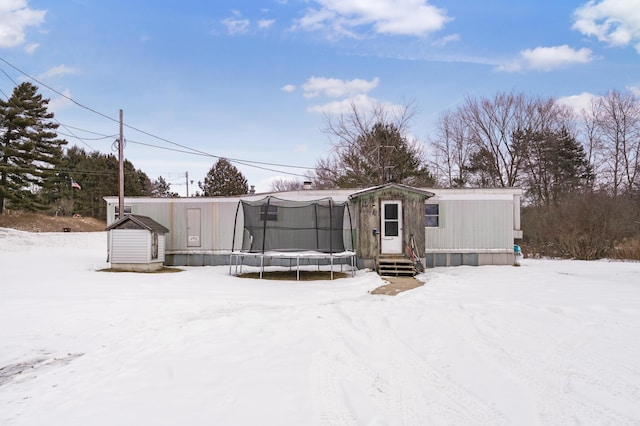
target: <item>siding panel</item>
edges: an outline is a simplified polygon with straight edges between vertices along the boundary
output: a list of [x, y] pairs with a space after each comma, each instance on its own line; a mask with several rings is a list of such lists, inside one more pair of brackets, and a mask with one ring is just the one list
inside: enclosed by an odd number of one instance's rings
[[146, 230], [125, 230], [115, 229], [111, 231], [112, 246], [111, 251], [111, 263], [148, 263], [150, 259], [150, 246], [149, 239], [150, 233]]
[[440, 226], [436, 228], [425, 228], [425, 245], [426, 251], [457, 251], [512, 250], [513, 240], [513, 201], [501, 200], [441, 200], [437, 202], [440, 206]]

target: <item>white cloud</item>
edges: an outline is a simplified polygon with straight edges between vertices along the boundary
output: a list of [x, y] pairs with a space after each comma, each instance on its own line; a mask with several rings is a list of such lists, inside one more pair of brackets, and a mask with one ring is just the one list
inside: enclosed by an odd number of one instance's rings
[[294, 147], [294, 153], [298, 154], [305, 153], [307, 152], [309, 147], [305, 144], [301, 144]]
[[496, 69], [499, 71], [508, 72], [517, 72], [522, 70], [522, 64], [518, 61], [511, 61], [499, 65]]
[[307, 99], [322, 95], [334, 98], [358, 94], [367, 93], [379, 85], [379, 79], [377, 77], [370, 81], [362, 79], [355, 79], [347, 81], [333, 78], [316, 77], [312, 77], [303, 85], [304, 95]]
[[349, 98], [338, 101], [335, 101], [323, 104], [312, 105], [307, 108], [307, 111], [312, 113], [327, 114], [331, 115], [336, 114], [346, 114], [352, 110], [352, 104], [356, 106], [359, 111], [371, 111], [376, 102], [375, 99], [369, 97], [363, 94], [360, 94]]
[[575, 50], [566, 45], [561, 46], [547, 47], [538, 47], [534, 49], [528, 49], [521, 52], [521, 56], [530, 68], [537, 69], [548, 70], [576, 63], [586, 63], [591, 62], [593, 58], [591, 50], [587, 48], [583, 48], [578, 50]]
[[355, 37], [358, 29], [369, 27], [376, 33], [381, 34], [422, 36], [442, 29], [452, 18], [448, 17], [445, 10], [431, 5], [425, 0], [380, 0], [374, 1], [352, 0], [312, 0], [318, 7], [310, 9], [301, 19], [296, 21], [294, 28], [306, 30], [314, 30], [325, 29], [337, 34]]
[[433, 42], [432, 45], [439, 47], [443, 47], [447, 45], [452, 42], [456, 42], [460, 40], [460, 35], [458, 34], [452, 34], [438, 39]]
[[332, 115], [347, 114], [353, 110], [353, 105], [360, 112], [367, 114], [371, 112], [378, 107], [383, 106], [385, 110], [393, 114], [400, 113], [403, 109], [403, 105], [382, 102], [365, 94], [358, 94], [341, 100], [330, 102], [323, 104], [310, 105], [307, 109], [308, 112], [312, 113]]
[[579, 8], [574, 12], [575, 22], [572, 28], [579, 31], [583, 34], [589, 36], [595, 36], [600, 41], [606, 43], [611, 46], [626, 46], [630, 44], [634, 44], [636, 51], [640, 54], [640, 6], [637, 0], [604, 0], [600, 1], [592, 0], [585, 5]]
[[258, 27], [261, 29], [266, 29], [272, 26], [275, 22], [275, 20], [274, 19], [266, 20], [268, 19], [263, 19], [258, 21]]
[[584, 110], [588, 110], [591, 105], [593, 100], [599, 96], [586, 92], [584, 92], [578, 95], [569, 96], [560, 98], [557, 100], [559, 104], [565, 105], [571, 108], [575, 112], [579, 114]]
[[67, 89], [62, 92], [66, 97], [61, 96], [56, 98], [51, 99], [48, 105], [49, 109], [55, 113], [73, 104], [74, 103], [70, 100], [71, 96], [71, 92]]
[[527, 49], [520, 52], [520, 56], [517, 60], [500, 65], [497, 70], [509, 72], [519, 71], [525, 69], [533, 69], [547, 71], [578, 63], [587, 63], [594, 60], [591, 49], [585, 48], [576, 50], [566, 45], [546, 47], [537, 47], [534, 49]]
[[26, 38], [25, 33], [26, 27], [33, 26], [37, 26], [44, 22], [46, 10], [34, 10], [29, 8], [26, 0], [2, 0], [0, 3], [0, 48], [16, 47], [23, 44]]
[[290, 84], [288, 84], [284, 86], [280, 89], [286, 92], [291, 93], [295, 91], [296, 87], [297, 86]]
[[42, 74], [37, 77], [40, 79], [44, 79], [58, 76], [74, 74], [77, 74], [77, 70], [63, 64], [51, 68]]
[[26, 53], [30, 55], [34, 53], [36, 53], [35, 52], [39, 46], [39, 44], [37, 43], [29, 43], [31, 44], [27, 44], [24, 49]]
[[227, 30], [227, 33], [231, 35], [242, 34], [247, 33], [251, 22], [247, 19], [243, 19], [227, 18], [222, 21]]
[[627, 88], [632, 94], [636, 96], [640, 96], [640, 86], [628, 86]]

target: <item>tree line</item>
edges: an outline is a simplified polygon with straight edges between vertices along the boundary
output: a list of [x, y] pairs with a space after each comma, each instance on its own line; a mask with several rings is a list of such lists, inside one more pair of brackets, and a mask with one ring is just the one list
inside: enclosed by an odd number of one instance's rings
[[[456, 108], [440, 113], [433, 135], [424, 143], [410, 131], [419, 109], [413, 100], [400, 107], [377, 104], [366, 110], [352, 103], [348, 112], [335, 116], [326, 115], [324, 131], [331, 140], [329, 155], [318, 160], [315, 169], [306, 173], [315, 188], [360, 188], [393, 182], [422, 187], [464, 188], [469, 187], [523, 187], [523, 228], [530, 253], [588, 258], [616, 255], [622, 245], [638, 240], [639, 227], [640, 131], [640, 102], [632, 92], [612, 91], [596, 98], [579, 113], [555, 99], [504, 91], [491, 97], [467, 97]], [[64, 148], [69, 142], [57, 136], [57, 121], [47, 109], [48, 102], [33, 84], [23, 83], [16, 87], [8, 100], [0, 102], [0, 214], [6, 209], [45, 210], [58, 214], [80, 214], [105, 219], [104, 197], [118, 192], [118, 163], [115, 157], [74, 147]], [[248, 193], [247, 179], [227, 159], [219, 158], [198, 186], [197, 196], [238, 195]], [[163, 177], [151, 182], [145, 173], [125, 159], [125, 193], [129, 196], [176, 197]], [[300, 189], [304, 183], [298, 179], [273, 181], [272, 190]], [[640, 250], [631, 246], [623, 250]]]
[[430, 164], [438, 182], [445, 187], [505, 187], [516, 186], [524, 189], [522, 224], [525, 236], [524, 244], [531, 254], [589, 259], [612, 257], [640, 259], [640, 103], [636, 95], [613, 90], [602, 96], [596, 97], [579, 113], [553, 99], [510, 93], [500, 93], [491, 98], [468, 98], [456, 109], [442, 113], [437, 122], [437, 131], [431, 142], [433, 156]]

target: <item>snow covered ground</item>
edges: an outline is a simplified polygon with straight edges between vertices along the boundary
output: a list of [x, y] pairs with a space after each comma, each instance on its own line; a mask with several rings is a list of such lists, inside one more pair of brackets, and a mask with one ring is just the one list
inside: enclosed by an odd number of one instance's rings
[[27, 233], [0, 228], [0, 425], [589, 425], [640, 425], [640, 263], [523, 260], [523, 266], [436, 268], [418, 276], [426, 285], [393, 297], [372, 295], [367, 292], [384, 283], [374, 272], [361, 271], [353, 278], [316, 282], [280, 282], [242, 279], [230, 276], [226, 267], [185, 268], [184, 272], [164, 274], [109, 273], [96, 271], [106, 267], [106, 233]]

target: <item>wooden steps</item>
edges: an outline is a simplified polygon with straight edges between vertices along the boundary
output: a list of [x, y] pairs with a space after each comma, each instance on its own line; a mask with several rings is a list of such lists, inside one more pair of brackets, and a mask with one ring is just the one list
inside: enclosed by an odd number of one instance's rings
[[413, 261], [401, 255], [394, 256], [382, 255], [376, 259], [377, 271], [379, 275], [384, 276], [400, 277], [401, 276], [415, 276], [416, 272]]

